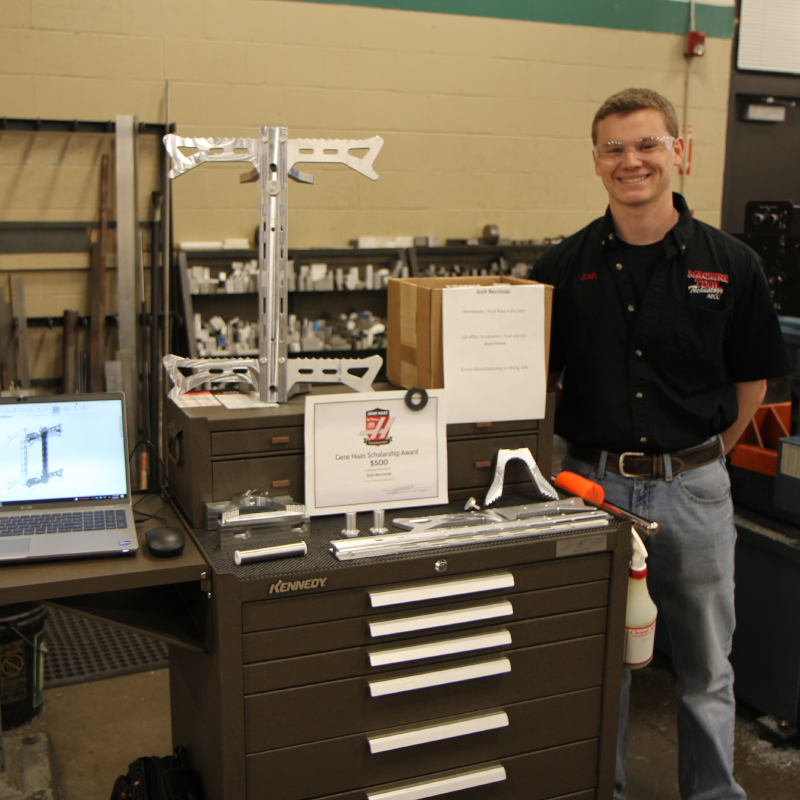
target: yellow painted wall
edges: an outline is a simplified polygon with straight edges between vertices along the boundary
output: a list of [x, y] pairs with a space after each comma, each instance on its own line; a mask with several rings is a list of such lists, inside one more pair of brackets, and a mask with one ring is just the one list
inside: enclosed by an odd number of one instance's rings
[[[380, 134], [386, 142], [375, 164], [381, 180], [374, 183], [340, 166], [300, 165], [317, 177], [315, 186], [290, 186], [289, 247], [343, 246], [359, 235], [438, 235], [441, 240], [479, 235], [486, 223], [498, 224], [503, 237], [526, 239], [569, 234], [603, 212], [606, 198], [591, 163], [589, 128], [595, 109], [609, 94], [630, 86], [651, 86], [671, 98], [683, 118], [688, 71], [681, 36], [576, 26], [272, 0], [4, 0], [0, 26], [0, 117], [110, 120], [122, 112], [149, 123], [165, 121], [166, 82], [170, 81], [170, 118], [183, 136], [255, 136], [260, 125], [286, 125], [292, 137], [357, 138]], [[98, 219], [100, 154], [113, 151], [113, 136], [0, 132], [0, 220]], [[720, 213], [731, 43], [709, 38], [706, 56], [691, 63], [687, 119], [694, 129], [693, 165], [683, 189], [698, 218], [717, 224]], [[257, 186], [238, 184], [239, 167], [205, 165], [173, 182], [175, 241], [252, 237], [258, 218]], [[87, 310], [86, 256], [0, 256], [1, 273], [24, 272], [31, 287], [28, 315], [59, 313], [65, 306]], [[140, 213], [144, 217], [157, 174], [154, 137], [140, 137]], [[54, 369], [46, 358], [33, 375]], [[33, 288], [46, 275], [46, 289]]]

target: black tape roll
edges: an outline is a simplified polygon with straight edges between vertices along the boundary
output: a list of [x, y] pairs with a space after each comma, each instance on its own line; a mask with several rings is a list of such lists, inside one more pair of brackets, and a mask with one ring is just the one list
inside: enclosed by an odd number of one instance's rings
[[[428, 401], [428, 395], [425, 389], [420, 387], [413, 387], [407, 390], [405, 397], [405, 403], [410, 410], [417, 411], [424, 409]], [[419, 400], [416, 402], [414, 398], [419, 394]]]

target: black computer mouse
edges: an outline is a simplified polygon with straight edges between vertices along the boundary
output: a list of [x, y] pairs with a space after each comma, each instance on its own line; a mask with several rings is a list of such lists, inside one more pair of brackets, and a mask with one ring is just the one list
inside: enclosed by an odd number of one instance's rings
[[151, 529], [145, 532], [145, 537], [148, 549], [151, 554], [156, 557], [163, 558], [179, 556], [183, 552], [186, 540], [184, 532], [178, 528], [170, 526], [165, 526]]

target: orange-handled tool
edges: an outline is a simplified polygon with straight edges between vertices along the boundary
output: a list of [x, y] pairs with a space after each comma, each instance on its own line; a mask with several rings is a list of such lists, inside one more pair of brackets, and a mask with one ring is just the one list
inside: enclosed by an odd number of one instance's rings
[[626, 519], [632, 522], [637, 529], [648, 536], [657, 535], [659, 527], [657, 522], [646, 520], [628, 511], [619, 508], [605, 501], [604, 489], [597, 483], [570, 471], [563, 471], [553, 480], [554, 484], [567, 491]]

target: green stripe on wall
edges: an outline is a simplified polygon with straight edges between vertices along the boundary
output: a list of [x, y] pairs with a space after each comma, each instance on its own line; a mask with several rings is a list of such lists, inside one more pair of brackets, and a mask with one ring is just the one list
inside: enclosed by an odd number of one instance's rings
[[[677, 34], [685, 34], [689, 26], [689, 3], [669, 0], [298, 0], [302, 2], [311, 2], [338, 5], [363, 6], [388, 9], [451, 14], [531, 21]], [[705, 5], [699, 2], [696, 6], [696, 29], [705, 31], [709, 37], [732, 38], [734, 15], [734, 6]]]

